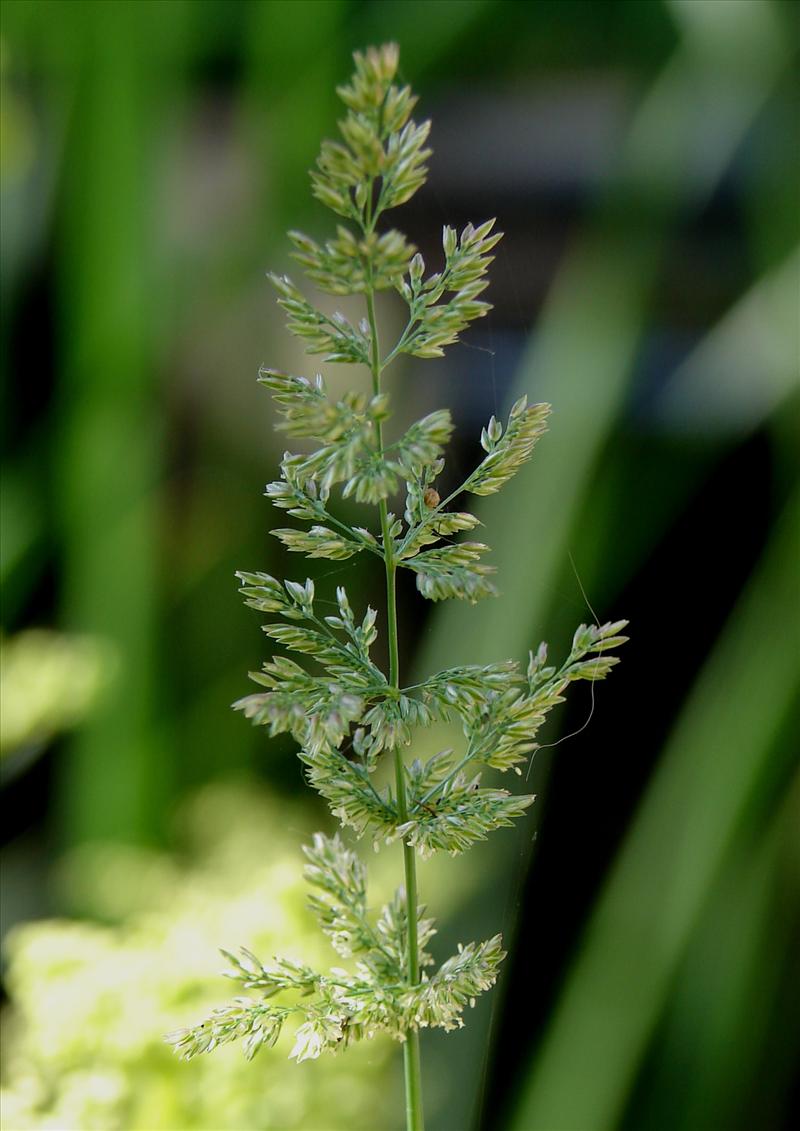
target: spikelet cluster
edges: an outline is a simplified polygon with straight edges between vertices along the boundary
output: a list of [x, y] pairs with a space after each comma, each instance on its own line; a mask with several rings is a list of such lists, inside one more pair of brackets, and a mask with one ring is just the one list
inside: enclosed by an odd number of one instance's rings
[[[517, 770], [536, 748], [537, 732], [572, 681], [603, 679], [615, 664], [625, 622], [577, 628], [570, 653], [560, 665], [549, 664], [545, 645], [531, 652], [526, 669], [512, 661], [444, 670], [412, 688], [394, 687], [370, 655], [377, 633], [376, 609], [353, 610], [345, 588], [339, 587], [335, 614], [320, 607], [311, 579], [280, 581], [263, 572], [239, 573], [245, 602], [270, 618], [264, 631], [281, 650], [250, 675], [259, 688], [234, 705], [271, 735], [287, 733], [297, 742], [309, 783], [324, 797], [340, 824], [380, 845], [400, 840], [423, 856], [438, 852], [457, 854], [522, 815], [535, 798], [482, 783], [483, 772]], [[527, 462], [545, 429], [550, 406], [516, 401], [505, 425], [492, 416], [479, 437], [485, 457], [449, 497], [441, 499], [435, 486], [454, 427], [447, 408], [436, 409], [385, 445], [382, 435], [392, 410], [386, 393], [356, 389], [333, 401], [322, 380], [263, 368], [259, 378], [271, 394], [286, 436], [312, 438], [319, 446], [310, 454], [286, 454], [266, 496], [299, 524], [272, 531], [289, 550], [338, 561], [364, 553], [413, 572], [421, 596], [434, 601], [456, 598], [472, 603], [495, 594], [485, 543], [456, 538], [480, 525], [476, 516], [453, 506], [460, 497], [493, 495]], [[422, 907], [408, 909], [403, 888], [374, 916], [368, 908], [366, 868], [341, 838], [318, 835], [306, 851], [312, 910], [339, 957], [350, 964], [324, 974], [283, 958], [265, 964], [247, 950], [227, 955], [230, 976], [244, 993], [202, 1023], [169, 1038], [186, 1058], [239, 1039], [247, 1056], [274, 1044], [284, 1024], [298, 1021], [293, 1056], [302, 1061], [382, 1030], [401, 1040], [414, 1028], [459, 1026], [464, 1008], [494, 983], [503, 954], [500, 936], [464, 946], [437, 966], [427, 948], [435, 928]], [[381, 371], [401, 354], [435, 358], [490, 306], [483, 298], [492, 250], [501, 237], [492, 220], [442, 232], [442, 265], [432, 273], [402, 233], [384, 223], [384, 214], [407, 201], [425, 181], [430, 123], [412, 120], [416, 97], [396, 80], [398, 49], [391, 45], [355, 55], [355, 74], [338, 92], [346, 108], [338, 141], [324, 141], [312, 180], [314, 195], [341, 218], [334, 236], [323, 245], [300, 232], [290, 232], [296, 260], [316, 286], [335, 295], [368, 295], [392, 289], [407, 308], [406, 327], [376, 367]], [[272, 276], [290, 331], [328, 361], [375, 366], [378, 345], [369, 319], [357, 323], [319, 311], [289, 277]], [[404, 806], [391, 786], [376, 786], [374, 773], [385, 753], [410, 747], [415, 729], [445, 719], [459, 721], [465, 738], [462, 752], [443, 751], [425, 760], [404, 760]], [[348, 526], [336, 516], [336, 494], [384, 508], [403, 489], [402, 515], [388, 514], [380, 530]], [[416, 916], [421, 974], [417, 984], [408, 984], [408, 915]]]

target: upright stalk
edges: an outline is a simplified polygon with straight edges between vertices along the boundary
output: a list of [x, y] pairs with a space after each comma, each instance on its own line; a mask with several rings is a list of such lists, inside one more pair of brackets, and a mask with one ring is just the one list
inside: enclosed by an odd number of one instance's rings
[[[425, 945], [435, 928], [427, 918], [420, 930], [415, 853], [460, 852], [521, 816], [535, 798], [479, 785], [483, 769], [517, 770], [536, 748], [535, 734], [572, 680], [602, 678], [618, 660], [607, 651], [627, 639], [617, 634], [626, 622], [579, 626], [565, 666], [548, 666], [546, 644], [532, 651], [525, 671], [516, 662], [451, 667], [400, 693], [396, 571], [411, 569], [422, 597], [474, 601], [497, 593], [480, 558], [488, 546], [452, 537], [479, 524], [476, 515], [448, 509], [459, 494], [492, 495], [530, 458], [550, 409], [521, 397], [511, 408], [506, 426], [492, 416], [480, 435], [485, 455], [456, 491], [441, 501], [435, 486], [454, 424], [447, 408], [431, 411], [385, 447], [381, 425], [389, 402], [380, 392], [382, 372], [400, 352], [422, 358], [436, 357], [491, 306], [480, 298], [499, 234], [492, 220], [442, 232], [443, 268], [427, 277], [425, 261], [397, 228], [377, 232], [379, 216], [409, 200], [426, 179], [430, 123], [411, 119], [416, 99], [408, 85], [397, 85], [398, 48], [390, 43], [355, 55], [351, 84], [337, 88], [348, 112], [340, 124], [342, 142], [324, 141], [312, 177], [316, 198], [361, 231], [338, 224], [335, 237], [321, 245], [301, 232], [290, 232], [295, 257], [318, 287], [335, 295], [365, 295], [368, 319], [355, 326], [341, 313], [330, 316], [310, 303], [287, 275], [271, 275], [291, 333], [306, 341], [307, 353], [370, 369], [374, 398], [353, 391], [334, 402], [324, 384], [263, 366], [258, 379], [272, 392], [286, 432], [323, 445], [309, 455], [286, 452], [279, 479], [266, 488], [274, 504], [311, 527], [273, 530], [287, 549], [337, 561], [367, 549], [385, 560], [389, 674], [373, 680], [376, 612], [369, 606], [359, 624], [343, 585], [336, 588], [337, 617], [317, 614], [314, 581], [279, 580], [263, 572], [239, 572], [246, 604], [288, 622], [263, 626], [270, 637], [288, 650], [318, 661], [320, 674], [278, 654], [252, 676], [260, 688], [234, 705], [272, 734], [289, 733], [297, 741], [310, 784], [324, 797], [338, 821], [362, 834], [370, 829], [375, 847], [403, 838], [404, 883], [374, 919], [367, 906], [366, 866], [340, 836], [317, 833], [305, 850], [314, 913], [337, 953], [357, 960], [355, 973], [337, 967], [328, 975], [279, 958], [265, 966], [248, 948], [227, 956], [232, 978], [262, 998], [240, 997], [202, 1022], [169, 1038], [181, 1055], [190, 1057], [240, 1038], [246, 1057], [275, 1044], [290, 1014], [302, 1017], [290, 1056], [300, 1061], [339, 1050], [362, 1037], [383, 1031], [404, 1042], [406, 1131], [424, 1131], [418, 1029], [455, 1029], [467, 1004], [495, 984], [504, 954], [501, 935], [463, 945], [436, 969]], [[444, 715], [461, 718], [467, 742], [464, 756], [450, 765], [437, 755], [406, 773], [402, 737]], [[375, 312], [377, 290], [397, 291], [409, 309], [408, 323], [397, 344], [382, 357]], [[328, 511], [329, 490], [338, 484], [358, 502], [379, 503], [381, 536], [338, 519]], [[370, 754], [385, 749], [393, 757], [396, 785], [393, 805], [372, 786]], [[390, 516], [386, 500], [403, 479], [408, 487], [402, 522]], [[273, 999], [284, 991], [291, 995], [284, 1005]]]
[[[389, 529], [387, 503], [383, 499], [380, 503], [380, 518], [385, 561], [389, 660], [389, 681], [392, 688], [399, 689], [399, 657], [396, 600], [396, 566]], [[406, 1120], [407, 1131], [424, 1131], [419, 1042], [418, 1029], [407, 1030], [404, 1045], [404, 1065]], [[406, 901], [408, 951], [407, 958], [407, 980], [410, 987], [419, 983], [419, 970], [416, 860], [414, 848], [404, 841], [403, 849]], [[370, 366], [374, 393], [380, 392], [381, 365], [374, 297], [374, 292], [371, 287], [366, 294], [372, 349]], [[398, 746], [393, 750], [399, 822], [404, 823], [409, 819], [402, 752]], [[379, 421], [376, 426], [378, 453], [383, 454], [382, 429]]]

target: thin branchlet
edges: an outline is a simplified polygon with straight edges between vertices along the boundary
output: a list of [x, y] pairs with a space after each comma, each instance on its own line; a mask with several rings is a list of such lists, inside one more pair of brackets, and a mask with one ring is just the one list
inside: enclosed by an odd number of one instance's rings
[[[274, 654], [252, 678], [260, 687], [234, 705], [271, 735], [288, 733], [296, 740], [309, 783], [324, 797], [338, 821], [378, 845], [398, 840], [405, 844], [406, 882], [375, 915], [368, 905], [366, 867], [341, 837], [318, 834], [305, 850], [311, 909], [338, 956], [351, 964], [324, 974], [282, 957], [265, 964], [248, 950], [225, 954], [229, 975], [246, 993], [199, 1024], [168, 1038], [185, 1058], [240, 1039], [247, 1057], [275, 1044], [284, 1025], [298, 1017], [291, 1056], [303, 1061], [382, 1031], [412, 1046], [421, 1027], [458, 1028], [464, 1008], [494, 984], [504, 954], [500, 937], [463, 946], [437, 966], [428, 948], [436, 927], [415, 898], [414, 854], [458, 853], [521, 816], [534, 799], [482, 782], [484, 772], [516, 770], [536, 748], [538, 731], [573, 681], [603, 679], [616, 663], [626, 621], [578, 627], [568, 656], [560, 666], [549, 665], [545, 644], [530, 652], [527, 668], [513, 661], [450, 668], [406, 689], [399, 684], [393, 578], [397, 568], [411, 570], [423, 598], [476, 601], [496, 594], [485, 543], [457, 537], [481, 525], [475, 514], [453, 508], [461, 496], [495, 494], [529, 460], [546, 427], [549, 405], [516, 401], [504, 426], [493, 415], [480, 435], [485, 456], [455, 491], [442, 500], [436, 488], [454, 426], [447, 407], [438, 408], [395, 437], [388, 437], [391, 402], [380, 386], [382, 373], [400, 354], [435, 358], [491, 306], [483, 298], [493, 249], [501, 238], [493, 220], [442, 231], [442, 265], [432, 273], [403, 233], [385, 224], [385, 214], [410, 199], [426, 180], [430, 123], [411, 119], [417, 97], [397, 80], [398, 50], [392, 44], [355, 54], [355, 73], [338, 91], [345, 107], [338, 141], [325, 141], [311, 176], [314, 196], [339, 216], [334, 235], [321, 243], [299, 231], [290, 232], [294, 258], [314, 285], [334, 295], [364, 296], [367, 316], [355, 325], [341, 314], [325, 315], [287, 276], [271, 276], [290, 330], [313, 356], [369, 368], [372, 381], [332, 400], [321, 376], [295, 376], [264, 366], [258, 378], [272, 395], [282, 432], [319, 445], [303, 455], [286, 453], [266, 496], [300, 525], [272, 530], [288, 550], [340, 562], [363, 552], [383, 559], [387, 569], [391, 671], [385, 675], [370, 654], [377, 635], [377, 610], [354, 610], [344, 586], [336, 590], [335, 612], [322, 612], [312, 579], [281, 581], [263, 572], [238, 573], [245, 603], [272, 618], [263, 630], [287, 654]], [[444, 750], [424, 760], [409, 757], [416, 729], [443, 719], [459, 720], [465, 738], [463, 751]], [[374, 298], [377, 291], [392, 291], [407, 310], [404, 329], [388, 349], [381, 351]], [[378, 507], [379, 523], [353, 527], [337, 514], [337, 495]], [[418, 1071], [413, 1052], [406, 1058], [408, 1126], [422, 1127]], [[375, 785], [372, 774], [390, 752], [396, 763], [395, 787]], [[403, 485], [404, 496], [393, 514], [388, 507]]]

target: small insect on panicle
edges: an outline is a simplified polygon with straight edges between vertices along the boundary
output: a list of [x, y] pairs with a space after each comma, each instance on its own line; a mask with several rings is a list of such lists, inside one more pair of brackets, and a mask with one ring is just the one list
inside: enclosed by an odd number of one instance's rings
[[440, 497], [437, 491], [431, 485], [425, 488], [423, 495], [423, 499], [426, 506], [432, 509], [439, 505], [440, 501]]

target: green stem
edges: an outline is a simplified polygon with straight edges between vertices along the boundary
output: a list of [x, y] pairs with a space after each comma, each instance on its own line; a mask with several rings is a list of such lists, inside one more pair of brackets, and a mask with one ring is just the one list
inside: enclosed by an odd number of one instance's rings
[[[386, 575], [389, 664], [389, 681], [392, 688], [399, 689], [399, 658], [396, 598], [396, 562], [389, 530], [388, 514], [386, 500], [380, 500], [380, 516]], [[404, 1043], [404, 1063], [406, 1122], [407, 1131], [424, 1131], [419, 1040], [418, 1029], [409, 1028]], [[409, 987], [419, 984], [419, 963], [416, 859], [413, 847], [404, 842], [403, 846], [408, 942], [407, 967], [407, 980]], [[373, 290], [369, 288], [366, 296], [372, 348], [371, 369], [374, 394], [380, 391], [381, 366]], [[394, 757], [398, 818], [402, 825], [408, 820], [408, 805], [401, 747], [394, 747]], [[383, 448], [381, 424], [377, 423], [377, 450], [382, 456]]]

